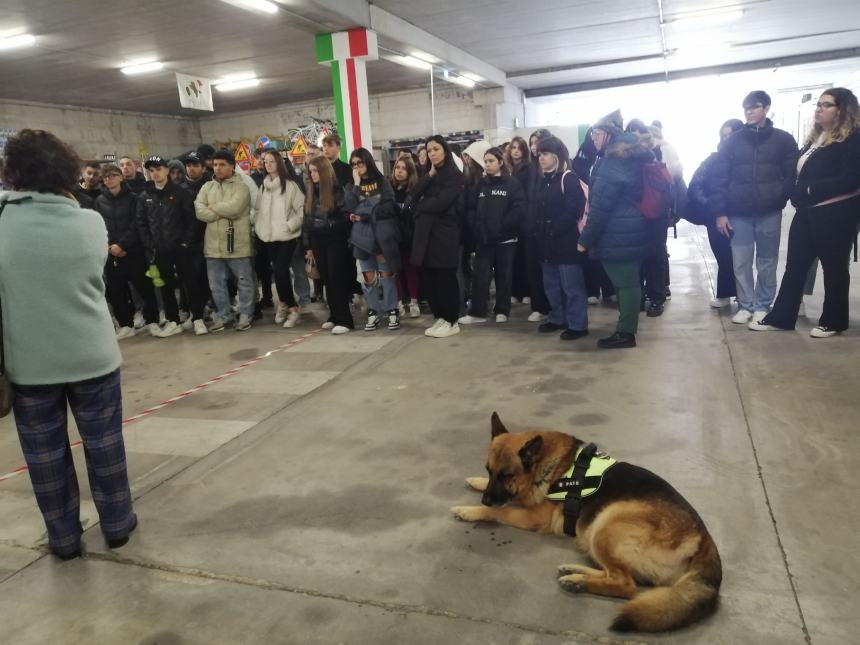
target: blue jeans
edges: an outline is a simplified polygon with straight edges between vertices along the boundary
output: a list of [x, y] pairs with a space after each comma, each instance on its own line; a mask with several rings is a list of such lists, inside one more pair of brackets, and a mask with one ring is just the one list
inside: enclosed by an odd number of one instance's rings
[[250, 257], [232, 259], [212, 258], [207, 258], [207, 272], [213, 299], [218, 316], [224, 321], [230, 321], [233, 317], [228, 288], [228, 280], [230, 276], [234, 277], [238, 285], [238, 305], [239, 313], [246, 315], [250, 320], [253, 316], [255, 288], [253, 266]]
[[550, 305], [548, 321], [558, 325], [565, 325], [567, 329], [582, 331], [588, 329], [588, 319], [587, 290], [582, 266], [577, 264], [561, 264], [541, 263], [544, 291]]
[[[769, 310], [776, 295], [777, 287], [776, 275], [781, 228], [782, 212], [775, 212], [756, 217], [729, 216], [729, 220], [733, 230], [731, 241], [733, 264], [739, 308], [752, 312]], [[754, 258], [758, 279], [754, 278], [753, 262]]]
[[[372, 256], [367, 259], [359, 259], [359, 265], [362, 273], [375, 272], [375, 278], [372, 283], [362, 282], [362, 288], [367, 301], [368, 310], [378, 313], [392, 311], [398, 308], [397, 280], [396, 275], [390, 269], [386, 260], [379, 260], [377, 256]], [[382, 273], [389, 273], [390, 275], [383, 277]]]

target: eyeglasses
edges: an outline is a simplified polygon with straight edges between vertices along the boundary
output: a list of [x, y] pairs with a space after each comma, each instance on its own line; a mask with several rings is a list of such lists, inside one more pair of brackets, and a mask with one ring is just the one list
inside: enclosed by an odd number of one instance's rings
[[353, 167], [364, 167], [365, 165], [366, 164], [362, 161], [355, 161], [350, 164]]
[[831, 108], [836, 107], [836, 104], [831, 102], [819, 102], [817, 103], [816, 104], [816, 108], [819, 109], [827, 109]]
[[757, 109], [761, 109], [765, 106], [757, 102], [757, 104], [744, 106], [743, 108], [745, 112], [753, 111]]

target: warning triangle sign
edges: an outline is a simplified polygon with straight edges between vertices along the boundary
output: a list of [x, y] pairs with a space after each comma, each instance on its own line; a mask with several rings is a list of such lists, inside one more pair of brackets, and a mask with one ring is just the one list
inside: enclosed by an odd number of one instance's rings
[[293, 156], [305, 156], [307, 153], [307, 144], [303, 136], [299, 136], [291, 148], [290, 153]]
[[237, 147], [234, 155], [237, 163], [242, 162], [249, 162], [251, 159], [251, 155], [250, 150], [247, 144], [243, 142]]

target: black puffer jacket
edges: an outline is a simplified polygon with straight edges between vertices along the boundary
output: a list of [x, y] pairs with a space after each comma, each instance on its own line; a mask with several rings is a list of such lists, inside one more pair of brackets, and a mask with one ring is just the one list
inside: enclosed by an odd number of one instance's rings
[[107, 229], [109, 245], [117, 244], [126, 252], [141, 248], [141, 242], [136, 220], [137, 196], [123, 183], [118, 194], [114, 195], [105, 187], [102, 192], [95, 200], [93, 208], [102, 215]]
[[323, 211], [320, 206], [317, 185], [310, 186], [306, 184], [307, 189], [314, 191], [311, 210], [304, 215], [302, 234], [305, 248], [311, 248], [311, 237], [322, 236], [340, 236], [347, 240], [350, 233], [350, 224], [346, 214], [343, 209], [344, 201], [344, 191], [339, 185], [334, 185], [334, 208], [330, 211]]
[[[586, 199], [578, 178], [574, 172], [565, 173], [558, 171], [551, 173], [543, 173], [537, 187], [537, 192], [534, 198], [536, 221], [536, 230], [540, 261], [554, 264], [578, 264], [584, 261], [585, 255], [576, 249], [580, 237], [578, 224], [584, 213]], [[562, 179], [565, 183], [562, 191]]]
[[795, 179], [798, 154], [797, 143], [789, 133], [773, 127], [772, 122], [767, 118], [765, 125], [759, 128], [748, 125], [731, 135], [721, 146], [713, 171], [712, 209], [718, 215], [753, 217], [761, 216], [782, 210], [791, 194]]
[[[192, 181], [186, 176], [185, 180], [178, 185], [189, 192], [192, 198], [192, 204], [202, 188], [205, 184], [213, 179], [213, 175], [210, 171], [206, 170], [198, 181]], [[195, 219], [192, 234], [193, 242], [202, 246], [206, 231], [207, 223], [203, 221]]]
[[144, 191], [138, 195], [136, 219], [142, 244], [149, 254], [161, 252], [175, 252], [182, 246], [188, 246], [197, 242], [197, 223], [194, 204], [189, 192], [178, 185], [169, 182], [159, 191], [152, 182], [148, 182]]
[[[860, 189], [860, 131], [856, 131], [843, 141], [835, 143], [816, 149], [809, 157], [802, 168], [791, 196], [792, 204], [798, 208], [808, 207], [833, 198], [853, 193]], [[807, 150], [809, 146], [805, 146], [803, 152]]]
[[464, 176], [451, 161], [437, 171], [435, 177], [428, 174], [422, 177], [410, 193], [410, 197], [415, 204], [415, 227], [411, 257], [413, 265], [429, 268], [457, 268], [460, 257], [460, 224], [463, 201]]
[[688, 187], [684, 209], [682, 214], [683, 218], [696, 225], [709, 225], [714, 222], [715, 214], [712, 208], [712, 202], [713, 182], [712, 178], [714, 166], [719, 153], [715, 152], [709, 155], [700, 165], [694, 173]]
[[507, 241], [518, 237], [525, 214], [526, 204], [524, 192], [519, 181], [513, 177], [483, 177], [478, 186], [476, 203], [474, 209], [467, 212], [467, 219], [475, 241], [480, 245], [492, 245]]
[[142, 172], [137, 172], [134, 178], [130, 180], [126, 179], [124, 180], [128, 187], [133, 193], [138, 195], [146, 189], [148, 183]]

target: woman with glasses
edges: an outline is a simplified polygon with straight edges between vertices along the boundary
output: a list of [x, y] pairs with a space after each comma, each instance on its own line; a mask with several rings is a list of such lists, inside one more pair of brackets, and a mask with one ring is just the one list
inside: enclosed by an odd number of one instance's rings
[[819, 323], [809, 334], [814, 338], [829, 338], [847, 329], [849, 320], [849, 253], [857, 232], [858, 216], [860, 212], [860, 114], [857, 97], [847, 88], [831, 88], [821, 95], [816, 106], [814, 126], [807, 139], [797, 163], [798, 177], [790, 199], [797, 210], [790, 227], [786, 268], [773, 309], [760, 323], [750, 323], [749, 328], [756, 331], [790, 330], [795, 328], [807, 274], [816, 257], [820, 258], [824, 276], [824, 304]]
[[352, 223], [350, 242], [364, 278], [362, 286], [368, 307], [365, 331], [375, 331], [381, 323], [383, 313], [386, 317], [388, 329], [395, 330], [400, 328], [400, 318], [397, 302], [397, 274], [400, 270], [399, 229], [395, 217], [394, 192], [390, 182], [378, 169], [370, 152], [364, 148], [358, 148], [349, 155], [354, 183], [345, 187], [344, 209]]

